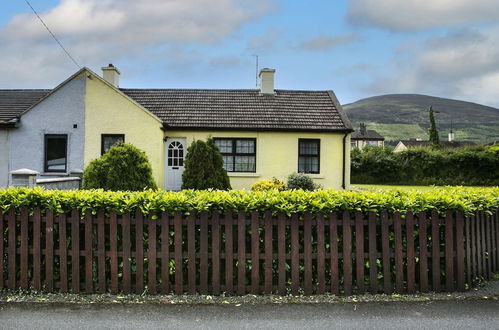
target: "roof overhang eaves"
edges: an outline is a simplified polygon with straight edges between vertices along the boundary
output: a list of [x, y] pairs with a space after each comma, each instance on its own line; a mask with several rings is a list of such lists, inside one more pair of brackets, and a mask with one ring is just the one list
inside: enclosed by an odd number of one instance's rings
[[352, 131], [354, 131], [351, 122], [345, 112], [343, 108], [339, 102], [335, 94], [332, 90], [328, 90], [328, 95], [330, 96], [331, 100], [335, 106], [336, 109], [346, 128]]
[[188, 130], [201, 131], [203, 130], [208, 131], [244, 131], [267, 132], [295, 132], [328, 133], [351, 133], [353, 130], [349, 128], [327, 129], [298, 128], [283, 128], [247, 127], [217, 127], [195, 126], [172, 126], [165, 124], [163, 126], [163, 130], [168, 131], [168, 130], [179, 131], [190, 131]]

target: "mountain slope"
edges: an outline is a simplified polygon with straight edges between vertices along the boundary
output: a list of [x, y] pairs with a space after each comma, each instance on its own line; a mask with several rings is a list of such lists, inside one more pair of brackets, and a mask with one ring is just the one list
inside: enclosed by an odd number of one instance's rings
[[451, 127], [455, 133], [456, 140], [469, 140], [479, 143], [484, 143], [499, 139], [499, 109], [494, 108], [474, 103], [416, 94], [389, 94], [362, 99], [356, 102], [344, 105], [345, 111], [356, 128], [360, 122], [365, 122], [369, 129], [375, 129], [389, 141], [396, 141], [401, 139], [418, 138], [426, 139], [429, 125], [428, 109], [431, 105], [436, 112], [435, 117], [441, 138], [446, 139]]

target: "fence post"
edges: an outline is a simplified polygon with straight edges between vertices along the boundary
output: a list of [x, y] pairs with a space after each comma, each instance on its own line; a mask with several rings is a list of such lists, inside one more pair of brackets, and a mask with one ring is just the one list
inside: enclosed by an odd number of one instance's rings
[[456, 254], [457, 286], [458, 291], [464, 291], [465, 287], [464, 282], [465, 284], [465, 269], [464, 265], [465, 261], [464, 250], [463, 221], [463, 216], [462, 212], [457, 212], [456, 215]]
[[395, 262], [395, 285], [397, 293], [404, 293], [404, 281], [403, 260], [402, 241], [401, 220], [401, 216], [399, 212], [395, 212], [393, 218], [394, 234], [395, 252], [394, 250]]
[[344, 286], [344, 291], [345, 295], [352, 295], [352, 266], [351, 251], [352, 245], [351, 236], [351, 220], [349, 211], [344, 211], [342, 220], [343, 230], [343, 264]]
[[453, 211], [447, 211], [445, 221], [445, 269], [446, 287], [446, 291], [451, 292], [454, 288], [454, 262], [453, 264], [454, 256], [454, 248], [453, 215]]
[[174, 216], [174, 240], [175, 276], [175, 294], [183, 294], [183, 251], [182, 240], [183, 242], [182, 233], [182, 217], [181, 213], [177, 211]]
[[304, 251], [304, 282], [303, 287], [305, 295], [311, 295], [313, 290], [312, 287], [312, 235], [311, 231], [312, 223], [312, 218], [310, 213], [306, 212], [304, 215], [304, 237], [303, 241]]
[[377, 264], [378, 256], [376, 242], [377, 242], [376, 235], [377, 220], [375, 212], [369, 212], [368, 219], [369, 243], [369, 270], [370, 292], [375, 295], [378, 291], [378, 283], [377, 274], [378, 276]]
[[3, 212], [0, 208], [0, 289], [4, 289], [4, 219], [3, 215], [5, 214]]
[[415, 293], [415, 261], [414, 238], [414, 234], [413, 236], [414, 228], [414, 218], [413, 213], [407, 212], [405, 217], [406, 225], [406, 233], [407, 247], [406, 251], [407, 255], [406, 254], [407, 262], [407, 293]]
[[440, 251], [439, 228], [439, 222], [440, 220], [437, 212], [432, 210], [431, 217], [431, 228], [432, 236], [431, 234], [432, 244], [432, 282], [433, 286], [432, 287], [433, 291], [438, 292], [440, 289]]
[[272, 242], [273, 230], [273, 220], [271, 211], [266, 211], [265, 214], [264, 221], [265, 235], [264, 239], [265, 249], [265, 261], [264, 266], [265, 264], [264, 277], [264, 290], [265, 294], [272, 294], [273, 270], [273, 246]]
[[357, 210], [355, 217], [355, 248], [356, 270], [356, 275], [357, 293], [360, 294], [364, 293], [365, 289], [364, 278], [365, 269], [364, 268], [364, 222], [363, 213]]
[[389, 235], [389, 231], [388, 216], [386, 211], [381, 211], [381, 226], [382, 248], [382, 252], [383, 282], [384, 294], [391, 294], [392, 292], [391, 274], [390, 257]]
[[238, 222], [237, 220], [238, 236], [237, 240], [238, 242], [238, 265], [237, 288], [237, 292], [240, 296], [246, 294], [246, 242], [246, 216], [244, 211], [240, 210], [238, 213]]
[[220, 241], [220, 214], [215, 210], [212, 214], [211, 226], [212, 234], [212, 290], [214, 295], [218, 295], [220, 292], [220, 280], [221, 276], [220, 259], [221, 246]]

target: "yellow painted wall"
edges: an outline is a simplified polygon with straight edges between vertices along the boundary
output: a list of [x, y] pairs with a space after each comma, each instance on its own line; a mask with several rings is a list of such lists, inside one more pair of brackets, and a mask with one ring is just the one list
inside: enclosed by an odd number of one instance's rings
[[163, 139], [164, 133], [161, 128], [162, 124], [159, 119], [147, 111], [95, 76], [91, 76], [91, 79], [87, 77], [85, 104], [86, 104], [85, 119], [85, 136], [84, 163], [85, 167], [94, 159], [101, 156], [101, 134], [125, 134], [125, 143], [130, 143], [145, 151], [152, 165], [153, 175], [159, 186], [163, 188], [164, 162], [164, 146]]
[[[356, 140], [356, 147], [357, 147], [361, 149], [368, 145], [367, 140]], [[383, 147], [384, 145], [384, 141], [376, 141], [376, 145], [380, 147]]]
[[[164, 134], [170, 138], [186, 138], [188, 147], [195, 140], [205, 140], [209, 137], [218, 138], [228, 137], [241, 138], [256, 138], [256, 173], [229, 173], [232, 189], [248, 189], [255, 182], [261, 179], [269, 179], [273, 177], [284, 179], [290, 174], [298, 171], [298, 138], [305, 138], [320, 139], [320, 174], [309, 174], [315, 182], [322, 185], [326, 188], [342, 189], [342, 181], [343, 141], [344, 133], [314, 133], [280, 132], [221, 132], [199, 131], [168, 131]], [[346, 181], [348, 190], [350, 182], [350, 133], [346, 142]]]

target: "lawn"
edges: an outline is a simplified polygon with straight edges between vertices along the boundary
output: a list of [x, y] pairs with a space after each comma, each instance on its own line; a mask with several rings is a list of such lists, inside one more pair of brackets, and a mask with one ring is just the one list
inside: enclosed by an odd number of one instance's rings
[[426, 191], [430, 191], [435, 189], [444, 188], [445, 186], [425, 186], [403, 185], [392, 185], [358, 184], [352, 184], [351, 187], [352, 190], [396, 190], [394, 189], [401, 190], [407, 190]]

